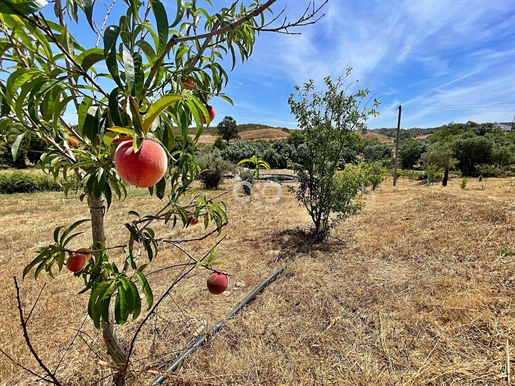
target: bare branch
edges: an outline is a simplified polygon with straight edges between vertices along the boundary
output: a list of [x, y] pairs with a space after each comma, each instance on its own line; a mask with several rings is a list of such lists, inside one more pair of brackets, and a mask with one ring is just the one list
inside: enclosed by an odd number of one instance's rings
[[267, 27], [274, 23], [278, 19], [285, 9], [283, 9], [279, 15], [273, 19], [268, 23], [262, 27], [255, 28], [256, 31], [263, 32], [271, 32], [287, 34], [301, 34], [296, 32], [290, 32], [289, 29], [295, 27], [301, 27], [314, 24], [318, 22], [325, 14], [320, 15], [315, 19], [323, 7], [327, 4], [329, 0], [325, 0], [321, 5], [315, 8], [315, 4], [311, 2], [309, 4], [301, 17], [300, 17], [294, 22], [287, 22], [287, 19], [285, 18], [280, 26], [276, 27]]
[[10, 360], [14, 364], [22, 369], [27, 372], [43, 381], [51, 383], [51, 382], [45, 379], [30, 369], [24, 366], [13, 358], [2, 349], [0, 349], [0, 352]]
[[34, 357], [40, 366], [50, 378], [51, 381], [41, 377], [40, 378], [48, 383], [52, 383], [58, 386], [62, 386], [62, 385], [52, 372], [48, 369], [36, 352], [31, 342], [28, 334], [27, 325], [27, 320], [24, 318], [20, 295], [20, 291], [16, 277], [13, 277], [16, 291], [16, 296], [19, 314], [21, 324], [25, 341], [27, 346]]

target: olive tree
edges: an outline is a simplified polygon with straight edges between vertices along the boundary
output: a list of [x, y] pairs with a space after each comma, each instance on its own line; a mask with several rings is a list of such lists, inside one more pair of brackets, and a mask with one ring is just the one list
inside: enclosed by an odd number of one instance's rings
[[[88, 312], [96, 327], [100, 329], [116, 372], [114, 384], [124, 384], [135, 338], [127, 348], [117, 339], [114, 328], [140, 316], [143, 298], [147, 308], [155, 307], [151, 284], [146, 276], [146, 269], [157, 256], [160, 244], [168, 242], [185, 256], [188, 262], [184, 275], [173, 281], [172, 288], [189, 272], [199, 266], [210, 269], [216, 254], [211, 247], [202, 258], [196, 258], [174, 240], [157, 236], [151, 226], [160, 220], [173, 227], [190, 225], [191, 215], [202, 217], [206, 226], [214, 223], [214, 231], [222, 229], [227, 219], [224, 205], [195, 195], [191, 185], [201, 170], [190, 152], [174, 150], [177, 142], [188, 143], [189, 128], [196, 128], [195, 142], [209, 123], [208, 103], [213, 96], [232, 101], [222, 92], [230, 77], [223, 65], [225, 57], [234, 65], [249, 58], [259, 31], [288, 32], [291, 27], [314, 23], [320, 8], [310, 7], [298, 20], [275, 25], [265, 17], [277, 0], [244, 3], [236, 2], [215, 11], [200, 7], [197, 1], [164, 2], [160, 0], [127, 0], [102, 3], [91, 0], [55, 0], [52, 8], [43, 0], [0, 0], [0, 133], [14, 123], [24, 128], [12, 145], [13, 158], [17, 157], [26, 138], [34, 134], [48, 145], [48, 151], [40, 157], [39, 166], [57, 179], [64, 179], [64, 192], [76, 196], [89, 207], [90, 217], [55, 228], [52, 242], [39, 250], [38, 254], [24, 269], [23, 276], [46, 274], [52, 276], [63, 269], [69, 256], [76, 251], [72, 241], [88, 223], [91, 234], [87, 265], [75, 275], [85, 283], [83, 293], [89, 293]], [[120, 177], [113, 160], [117, 147], [122, 140], [130, 140], [136, 154], [148, 140], [156, 141], [165, 149], [168, 165], [166, 175], [148, 190], [150, 194], [166, 200], [154, 214], [142, 215], [133, 211], [134, 221], [120, 226], [127, 230], [127, 240], [124, 246], [108, 246], [105, 231], [106, 213], [115, 200], [126, 198], [126, 184]], [[126, 258], [121, 266], [116, 264], [112, 257], [118, 247]], [[47, 375], [56, 383], [55, 375], [47, 371]], [[76, 117], [75, 123], [67, 117]]]
[[[297, 198], [306, 208], [313, 222], [315, 239], [320, 241], [326, 238], [330, 229], [333, 224], [330, 218], [331, 210], [336, 207], [337, 217], [333, 220], [336, 222], [348, 216], [347, 206], [339, 208], [337, 203], [344, 195], [347, 202], [349, 193], [338, 184], [337, 171], [348, 145], [350, 133], [364, 128], [366, 119], [370, 116], [378, 114], [376, 110], [380, 102], [375, 98], [371, 107], [361, 105], [369, 93], [368, 89], [362, 89], [352, 93], [348, 90], [353, 84], [344, 87], [344, 81], [350, 76], [352, 69], [348, 68], [345, 76], [333, 80], [329, 77], [325, 78], [326, 91], [316, 91], [313, 79], [301, 86], [295, 86], [295, 94], [291, 94], [288, 100], [292, 113], [296, 119], [305, 139], [306, 151], [300, 162], [294, 165], [299, 181], [298, 187], [294, 189]], [[360, 186], [349, 186], [352, 195], [357, 195]]]

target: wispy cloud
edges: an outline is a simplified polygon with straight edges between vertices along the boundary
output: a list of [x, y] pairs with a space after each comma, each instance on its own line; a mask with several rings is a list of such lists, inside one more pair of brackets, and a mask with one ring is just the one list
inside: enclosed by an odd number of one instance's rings
[[[424, 1], [398, 0], [382, 1], [364, 0], [358, 1], [329, 1], [324, 19], [314, 26], [304, 29], [301, 36], [287, 36], [267, 35], [261, 43], [267, 48], [260, 51], [255, 59], [274, 73], [283, 75], [286, 85], [300, 84], [311, 78], [320, 83], [327, 74], [334, 77], [344, 74], [347, 67], [353, 66], [352, 80], [359, 79], [361, 86], [368, 88], [382, 99], [384, 114], [374, 121], [374, 125], [390, 126], [396, 113], [392, 107], [400, 104], [420, 106], [420, 110], [412, 114], [411, 122], [419, 126], [430, 126], [439, 120], [448, 118], [447, 114], [437, 114], [437, 107], [452, 106], [457, 109], [463, 104], [463, 110], [459, 116], [467, 116], [466, 110], [473, 106], [487, 121], [497, 118], [488, 106], [505, 106], [506, 113], [515, 109], [515, 2], [502, 0], [485, 1], [473, 0], [438, 0]], [[293, 1], [286, 1], [291, 6]]]

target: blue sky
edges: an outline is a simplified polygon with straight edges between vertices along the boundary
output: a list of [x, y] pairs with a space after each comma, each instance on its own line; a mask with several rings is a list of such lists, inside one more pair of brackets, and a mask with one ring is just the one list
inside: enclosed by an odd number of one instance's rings
[[[326, 76], [336, 77], [344, 75], [347, 67], [354, 68], [348, 82], [359, 81], [357, 87], [370, 89], [370, 95], [381, 100], [380, 115], [367, 121], [369, 128], [397, 127], [398, 106], [402, 105], [402, 128], [433, 127], [455, 122], [511, 122], [515, 115], [515, 0], [330, 0], [323, 10], [325, 16], [314, 25], [304, 27], [294, 30], [301, 35], [263, 33], [258, 37], [254, 52], [249, 61], [237, 65], [229, 74], [230, 80], [225, 92], [234, 102], [234, 107], [219, 97], [210, 101], [216, 111], [213, 127], [226, 116], [232, 116], [238, 124], [256, 123], [277, 127], [297, 128], [297, 124], [286, 101], [296, 85], [301, 85], [311, 79], [321, 87]], [[309, 4], [310, 0], [278, 0], [272, 7], [276, 16], [286, 6], [285, 14], [291, 22], [302, 14]], [[233, 0], [212, 0], [212, 13], [231, 4]], [[174, 19], [176, 1], [162, 0], [169, 11], [169, 18]], [[107, 2], [98, 1], [94, 12], [104, 17]], [[199, 5], [210, 11], [211, 7], [199, 0]], [[322, 4], [323, 0], [313, 0], [316, 5]], [[247, 5], [251, 0], [241, 0]]]
[[[311, 79], [321, 86], [325, 76], [337, 77], [345, 74], [346, 67], [354, 67], [349, 81], [359, 80], [358, 88], [368, 88], [373, 96], [381, 99], [380, 116], [368, 121], [368, 128], [397, 127], [397, 105], [402, 104], [402, 128], [432, 127], [454, 122], [476, 121], [483, 122], [512, 121], [515, 114], [515, 0], [330, 0], [325, 9], [325, 17], [314, 25], [299, 29], [302, 35], [260, 34], [254, 53], [248, 62], [239, 65], [232, 71], [226, 93], [234, 100], [234, 107], [219, 98], [211, 101], [217, 112], [214, 125], [225, 116], [231, 116], [239, 123], [258, 123], [273, 126], [295, 128], [297, 123], [290, 112], [287, 100], [295, 85], [300, 85]], [[273, 7], [275, 14], [286, 5], [286, 14], [292, 20], [303, 12], [309, 0], [279, 0]], [[214, 8], [228, 2], [219, 0], [212, 0]]]

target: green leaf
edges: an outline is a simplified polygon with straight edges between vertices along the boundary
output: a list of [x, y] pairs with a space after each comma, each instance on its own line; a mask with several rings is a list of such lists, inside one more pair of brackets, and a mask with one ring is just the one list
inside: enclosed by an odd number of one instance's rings
[[[133, 294], [131, 292], [127, 292], [123, 285], [118, 285], [118, 292], [116, 296], [115, 305], [114, 312], [115, 310], [115, 320], [116, 324], [123, 324], [128, 320], [130, 306], [128, 296]], [[121, 277], [120, 280], [121, 282]]]
[[18, 135], [12, 145], [11, 151], [12, 155], [14, 161], [18, 158], [20, 149], [21, 142], [23, 141], [25, 134], [25, 132], [22, 132], [24, 133]]
[[176, 9], [177, 10], [176, 17], [174, 21], [170, 26], [170, 28], [172, 28], [176, 26], [182, 19], [184, 14], [185, 9], [183, 4], [183, 0], [177, 0]]
[[148, 282], [145, 276], [141, 271], [136, 271], [136, 275], [142, 287], [143, 292], [146, 298], [148, 309], [150, 309], [153, 303], [153, 296], [152, 291]]
[[84, 0], [83, 2], [84, 10], [88, 22], [93, 30], [95, 30], [93, 23], [93, 18], [92, 20], [93, 14], [93, 9], [95, 1], [96, 0]]
[[[106, 280], [100, 282], [94, 286], [91, 292], [90, 297], [88, 304], [88, 314], [92, 319], [96, 328], [100, 328], [100, 322], [102, 318], [103, 301], [107, 292], [109, 300], [112, 293], [115, 282], [112, 280]], [[108, 317], [106, 321], [108, 323]], [[112, 292], [109, 294], [108, 292]]]
[[[146, 136], [146, 132], [144, 132], [143, 133], [141, 116], [139, 110], [139, 105], [135, 98], [131, 96], [129, 96], [129, 101], [130, 109], [132, 116], [132, 122], [135, 132], [139, 136], [141, 135]], [[139, 149], [140, 142], [136, 142], [138, 141], [138, 137], [135, 137], [134, 146], [135, 144], [135, 150]]]
[[142, 127], [143, 133], [147, 134], [149, 130], [156, 118], [160, 115], [162, 111], [169, 107], [171, 105], [182, 99], [182, 96], [178, 94], [169, 94], [164, 96], [151, 105], [146, 113], [142, 123]]
[[142, 56], [138, 53], [133, 53], [134, 73], [134, 85], [131, 91], [131, 95], [135, 97], [139, 103], [141, 100], [143, 91], [144, 83], [144, 77], [145, 77], [143, 69], [143, 65]]
[[104, 59], [105, 55], [104, 51], [100, 48], [91, 48], [84, 51], [76, 57], [76, 61], [80, 64], [85, 71], [87, 71], [93, 66], [100, 61]]
[[115, 126], [113, 127], [108, 128], [108, 130], [113, 132], [118, 133], [126, 134], [132, 136], [135, 134], [134, 130], [127, 128]]
[[[165, 51], [168, 39], [168, 35], [169, 27], [166, 10], [160, 0], [150, 0], [150, 2], [154, 16], [156, 20], [156, 25], [158, 33], [159, 40], [157, 46], [157, 55], [162, 55]], [[178, 0], [178, 12], [177, 16], [179, 16], [179, 10], [184, 13], [182, 5], [180, 0]]]
[[41, 10], [48, 4], [46, 0], [7, 0], [3, 1], [0, 1], [0, 13], [7, 14], [21, 14], [25, 15], [37, 12]]
[[111, 119], [113, 124], [117, 126], [123, 126], [123, 125], [119, 110], [118, 97], [119, 93], [119, 89], [120, 88], [116, 87], [111, 92], [109, 96], [109, 111]]
[[107, 27], [107, 28], [104, 34], [104, 54], [107, 67], [111, 75], [118, 86], [123, 87], [119, 77], [118, 66], [116, 55], [116, 43], [119, 36], [120, 30], [118, 26], [112, 26]]
[[83, 219], [78, 221], [77, 221], [70, 226], [69, 228], [64, 231], [59, 240], [59, 244], [63, 245], [63, 246], [69, 241], [68, 239], [68, 235], [75, 229], [82, 224], [90, 220], [88, 219]]
[[125, 78], [127, 86], [127, 88], [131, 93], [133, 96], [132, 91], [134, 88], [135, 73], [133, 57], [131, 55], [127, 50], [123, 50], [122, 55], [125, 73]]
[[127, 281], [129, 288], [128, 288], [131, 292], [132, 293], [133, 305], [132, 311], [134, 320], [138, 318], [141, 312], [141, 301], [139, 293], [137, 288], [135, 284], [131, 281]]
[[84, 126], [89, 109], [91, 107], [93, 100], [89, 97], [85, 96], [87, 97], [84, 97], [79, 107], [78, 116], [78, 126], [81, 133], [84, 128]]
[[166, 179], [164, 176], [158, 183], [153, 186], [148, 188], [149, 189], [149, 193], [152, 195], [155, 193], [158, 198], [162, 200], [164, 197], [164, 195], [166, 187]]

